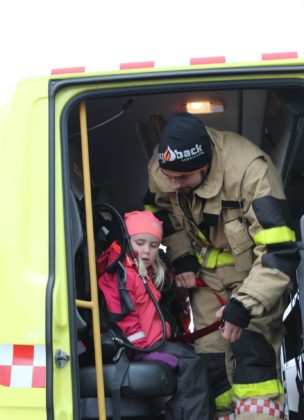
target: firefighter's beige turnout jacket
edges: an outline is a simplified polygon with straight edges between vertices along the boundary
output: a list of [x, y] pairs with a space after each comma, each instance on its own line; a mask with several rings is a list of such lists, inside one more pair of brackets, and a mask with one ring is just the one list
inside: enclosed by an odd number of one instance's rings
[[[227, 264], [234, 264], [237, 271], [246, 273], [245, 277], [234, 297], [243, 303], [253, 317], [269, 311], [284, 293], [290, 280], [289, 271], [284, 264], [280, 265], [280, 257], [271, 258], [272, 264], [263, 264], [263, 257], [269, 252], [277, 252], [268, 250], [276, 244], [280, 249], [280, 255], [284, 254], [284, 246], [294, 246], [295, 234], [287, 225], [281, 222], [277, 226], [275, 217], [271, 226], [272, 212], [276, 213], [276, 207], [285, 202], [282, 181], [269, 157], [249, 140], [235, 133], [207, 128], [213, 144], [213, 153], [211, 167], [207, 178], [190, 196], [182, 197], [188, 210], [185, 215], [185, 204], [181, 205], [180, 195], [170, 189], [170, 184], [167, 178], [159, 169], [156, 149], [149, 163], [149, 188], [154, 197], [155, 209], [167, 210], [174, 230], [172, 234], [164, 238], [164, 243], [168, 248], [168, 254], [171, 262], [188, 254], [200, 255], [202, 264], [205, 269], [214, 269], [220, 260], [224, 266], [226, 257]], [[208, 235], [204, 235], [198, 226], [205, 223], [210, 225]], [[259, 203], [259, 211], [256, 215], [254, 203]], [[294, 264], [292, 257], [289, 264]], [[220, 253], [224, 258], [219, 258]]]

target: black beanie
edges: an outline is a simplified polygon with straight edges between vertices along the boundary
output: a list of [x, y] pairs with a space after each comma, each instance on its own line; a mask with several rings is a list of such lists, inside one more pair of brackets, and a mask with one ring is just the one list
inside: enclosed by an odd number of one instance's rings
[[203, 123], [196, 117], [189, 113], [181, 112], [175, 114], [169, 119], [164, 127], [160, 141], [158, 151], [158, 158], [160, 168], [176, 172], [192, 172], [210, 164], [212, 155], [210, 137]]

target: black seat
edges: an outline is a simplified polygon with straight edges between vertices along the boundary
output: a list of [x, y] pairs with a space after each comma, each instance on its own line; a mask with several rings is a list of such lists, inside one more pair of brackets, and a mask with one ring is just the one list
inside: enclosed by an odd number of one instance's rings
[[[165, 403], [176, 390], [176, 379], [175, 372], [163, 363], [153, 362], [130, 362], [126, 375], [122, 383], [120, 405], [121, 416], [125, 418], [142, 417], [155, 418], [164, 411]], [[79, 339], [86, 341], [87, 351], [80, 356], [79, 365], [80, 365], [79, 374], [82, 419], [98, 419], [96, 376], [94, 361], [93, 339], [91, 333], [91, 314], [88, 309], [76, 309], [76, 315]], [[73, 232], [72, 236], [75, 265], [75, 276], [77, 299], [89, 299], [89, 282], [85, 241], [79, 210], [82, 206], [78, 204], [75, 195], [71, 192], [71, 219], [73, 223]], [[119, 365], [119, 356], [121, 351], [116, 343], [112, 339], [110, 334], [106, 333], [102, 337], [102, 345], [103, 367], [107, 418], [112, 418], [113, 381]], [[95, 234], [98, 238], [96, 246], [99, 251], [107, 243], [99, 233], [102, 217], [93, 217], [99, 226], [94, 226]], [[107, 231], [109, 226], [107, 221]]]
[[[176, 379], [174, 371], [164, 364], [155, 362], [132, 362], [122, 383], [120, 404], [122, 417], [153, 416], [160, 415], [164, 410], [165, 403], [175, 391], [176, 383]], [[95, 370], [95, 366], [89, 366], [80, 369], [80, 389], [82, 414], [83, 418], [90, 419], [98, 418], [96, 395], [97, 395]], [[112, 384], [116, 373], [117, 363], [107, 363], [103, 365], [107, 418], [112, 416]]]

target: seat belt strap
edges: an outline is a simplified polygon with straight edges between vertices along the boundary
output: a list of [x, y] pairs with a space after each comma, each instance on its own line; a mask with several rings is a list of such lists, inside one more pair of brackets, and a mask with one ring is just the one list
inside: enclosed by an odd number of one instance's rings
[[[211, 324], [206, 327], [200, 329], [191, 333], [184, 334], [176, 337], [171, 341], [176, 341], [186, 343], [192, 343], [196, 340], [209, 334], [215, 331], [219, 330], [222, 325], [222, 321], [217, 320]], [[203, 287], [207, 288], [213, 292], [220, 304], [222, 306], [226, 305], [227, 301], [218, 293], [207, 285], [202, 279], [198, 278], [196, 280], [196, 286], [199, 287]]]
[[120, 405], [121, 397], [121, 389], [123, 382], [125, 378], [130, 365], [130, 363], [128, 359], [125, 351], [123, 351], [119, 360], [116, 364], [116, 369], [112, 384], [112, 420], [121, 420], [121, 403]]
[[212, 291], [214, 295], [215, 295], [221, 306], [225, 306], [227, 303], [226, 299], [225, 299], [218, 293], [213, 289], [208, 286], [204, 281], [203, 279], [199, 278], [197, 278], [196, 281], [196, 287], [202, 287], [207, 288]]
[[213, 332], [219, 330], [222, 324], [222, 321], [215, 321], [215, 322], [206, 327], [200, 329], [191, 333], [187, 333], [173, 338], [169, 341], [176, 341], [184, 343], [192, 343], [196, 340]]
[[118, 287], [120, 293], [122, 313], [126, 313], [126, 314], [132, 311], [134, 311], [134, 305], [130, 298], [128, 290], [126, 288], [126, 272], [125, 268], [121, 262], [119, 261], [118, 263], [119, 267], [117, 275]]

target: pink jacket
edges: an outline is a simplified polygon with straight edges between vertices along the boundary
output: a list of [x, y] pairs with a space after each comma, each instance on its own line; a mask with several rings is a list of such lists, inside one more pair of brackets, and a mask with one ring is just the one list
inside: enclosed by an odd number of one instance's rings
[[[126, 269], [126, 288], [133, 303], [134, 307], [134, 311], [130, 312], [120, 321], [117, 324], [128, 339], [132, 344], [140, 348], [147, 348], [163, 338], [161, 321], [156, 309], [146, 290], [142, 280], [137, 273], [134, 263], [130, 257], [126, 257], [123, 262]], [[120, 247], [117, 243], [113, 243], [97, 260], [98, 285], [104, 295], [108, 311], [116, 313], [121, 313], [120, 296], [117, 283], [117, 274], [107, 273], [106, 269], [118, 256], [120, 252]], [[147, 283], [157, 301], [159, 301], [161, 294], [155, 287], [150, 277]], [[170, 327], [166, 321], [166, 338], [170, 339]]]

